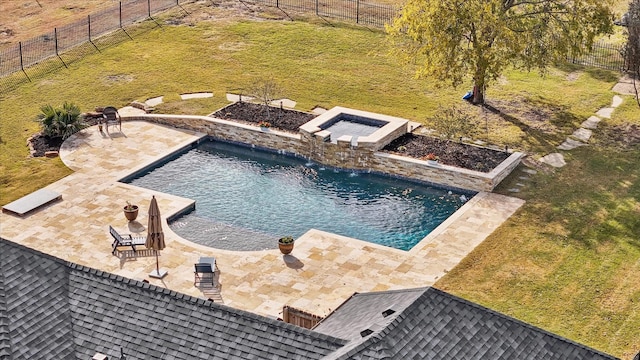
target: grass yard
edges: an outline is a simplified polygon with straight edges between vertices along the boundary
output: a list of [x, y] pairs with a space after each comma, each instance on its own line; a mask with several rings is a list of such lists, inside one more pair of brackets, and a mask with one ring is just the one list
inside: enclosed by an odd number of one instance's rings
[[[551, 152], [589, 116], [610, 103], [618, 73], [570, 66], [552, 69], [544, 79], [533, 73], [509, 71], [487, 90], [487, 99], [501, 113], [488, 113], [459, 100], [470, 84], [459, 88], [437, 87], [433, 81], [413, 79], [411, 69], [404, 69], [388, 57], [384, 33], [335, 23], [317, 22], [250, 21], [227, 17], [229, 9], [199, 8], [194, 4], [187, 7], [191, 15], [175, 12], [158, 17], [160, 22], [172, 15], [179, 25], [158, 27], [151, 21], [131, 30], [134, 41], [119, 33], [110, 38], [123, 37], [115, 46], [109, 38], [97, 43], [101, 50], [70, 64], [70, 68], [39, 76], [0, 97], [0, 204], [5, 204], [70, 174], [59, 159], [29, 158], [25, 140], [39, 130], [35, 119], [41, 105], [74, 102], [85, 112], [104, 105], [123, 106], [133, 101], [164, 95], [166, 100], [156, 111], [206, 115], [227, 104], [225, 92], [245, 92], [259, 79], [274, 79], [284, 90], [282, 95], [298, 102], [297, 109], [342, 106], [403, 117], [429, 125], [429, 119], [439, 107], [460, 104], [476, 118], [472, 138], [527, 152], [534, 159]], [[437, 287], [600, 350], [630, 360], [640, 347], [640, 144], [631, 142], [614, 142], [609, 135], [620, 133], [618, 125], [640, 124], [640, 111], [628, 95], [613, 119], [603, 121], [590, 146], [565, 153], [569, 165], [559, 170], [542, 169], [525, 181], [519, 169], [496, 190], [514, 197], [508, 190], [523, 181], [523, 190], [515, 195], [528, 201], [522, 209], [438, 283]], [[214, 98], [181, 101], [178, 94], [212, 90]]]

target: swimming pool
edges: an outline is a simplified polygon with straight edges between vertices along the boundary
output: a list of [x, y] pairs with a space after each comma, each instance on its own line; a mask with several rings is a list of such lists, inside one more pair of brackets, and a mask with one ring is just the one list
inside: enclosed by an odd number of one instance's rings
[[137, 186], [194, 199], [197, 209], [172, 221], [169, 226], [180, 236], [197, 243], [217, 248], [233, 250], [257, 250], [277, 248], [276, 239], [286, 235], [297, 237], [313, 228], [408, 251], [467, 201], [474, 193], [449, 190], [374, 174], [340, 171], [293, 157], [217, 141], [204, 141], [194, 147], [171, 157], [153, 168], [131, 177], [127, 182]]

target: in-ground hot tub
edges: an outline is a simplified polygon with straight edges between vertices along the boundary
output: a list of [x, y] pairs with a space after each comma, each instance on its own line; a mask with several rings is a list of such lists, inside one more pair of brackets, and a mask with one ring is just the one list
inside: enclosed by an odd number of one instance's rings
[[382, 148], [396, 138], [408, 132], [409, 120], [363, 111], [340, 107], [335, 107], [330, 110], [301, 126], [300, 130], [303, 135], [310, 136], [325, 142], [330, 142], [336, 144], [347, 144], [352, 147], [363, 147], [374, 151]]

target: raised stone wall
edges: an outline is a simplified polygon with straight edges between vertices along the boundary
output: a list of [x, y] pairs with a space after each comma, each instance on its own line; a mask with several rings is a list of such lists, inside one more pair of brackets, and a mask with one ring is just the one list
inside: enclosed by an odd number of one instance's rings
[[322, 137], [307, 133], [296, 134], [270, 129], [262, 130], [257, 126], [203, 116], [171, 115], [156, 115], [149, 114], [124, 117], [123, 120], [142, 120], [200, 132], [218, 139], [276, 150], [304, 157], [326, 165], [341, 168], [386, 173], [450, 187], [478, 191], [492, 191], [519, 163], [523, 156], [523, 153], [514, 153], [491, 172], [485, 173], [440, 164], [432, 165], [422, 160], [385, 153], [351, 145], [350, 139], [344, 139], [335, 144], [324, 141]]

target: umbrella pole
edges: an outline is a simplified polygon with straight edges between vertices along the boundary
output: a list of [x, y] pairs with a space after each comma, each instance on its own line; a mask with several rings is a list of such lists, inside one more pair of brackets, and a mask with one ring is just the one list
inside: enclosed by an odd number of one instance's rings
[[159, 251], [155, 250], [156, 260], [156, 267], [157, 273], [159, 276], [160, 271], [159, 273], [159, 265], [158, 252]]

